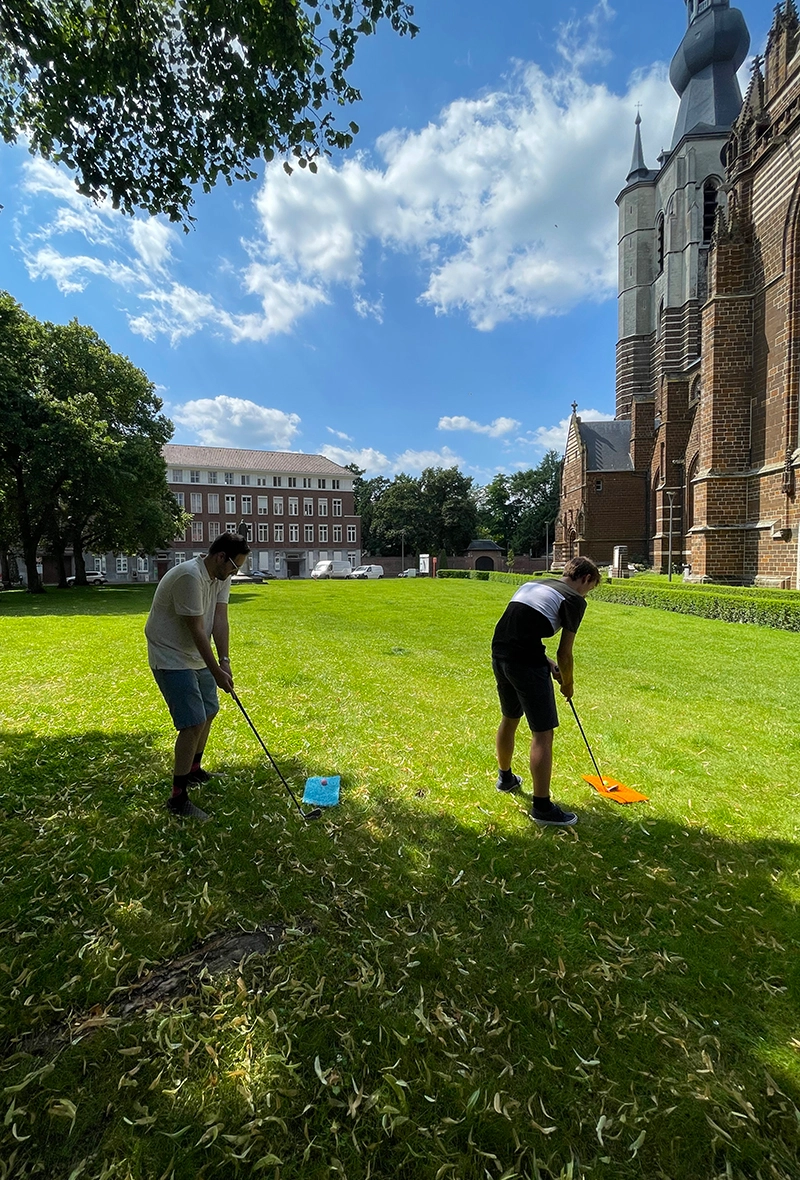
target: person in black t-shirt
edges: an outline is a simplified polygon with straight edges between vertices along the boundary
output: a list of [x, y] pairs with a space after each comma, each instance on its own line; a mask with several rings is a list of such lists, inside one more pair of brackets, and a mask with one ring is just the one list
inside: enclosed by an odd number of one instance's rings
[[[514, 595], [497, 625], [492, 642], [492, 663], [503, 717], [496, 738], [498, 769], [497, 790], [512, 793], [520, 788], [522, 779], [511, 771], [517, 727], [524, 712], [532, 733], [530, 764], [533, 786], [533, 803], [530, 817], [539, 825], [566, 827], [577, 823], [577, 815], [561, 808], [550, 799], [554, 729], [559, 725], [552, 679], [559, 683], [561, 693], [567, 700], [573, 697], [573, 644], [586, 608], [585, 598], [600, 581], [601, 576], [595, 564], [582, 557], [568, 561], [560, 580], [545, 579], [523, 584]], [[561, 630], [556, 662], [548, 658], [542, 641]]]

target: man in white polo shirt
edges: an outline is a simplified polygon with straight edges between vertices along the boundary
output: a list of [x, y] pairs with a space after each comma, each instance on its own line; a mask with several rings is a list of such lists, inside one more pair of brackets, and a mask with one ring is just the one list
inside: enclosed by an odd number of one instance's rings
[[[585, 597], [600, 581], [600, 574], [594, 563], [584, 558], [574, 558], [567, 563], [560, 580], [542, 580], [523, 584], [513, 596], [495, 630], [492, 645], [492, 662], [503, 717], [495, 739], [499, 767], [497, 789], [506, 792], [518, 791], [522, 780], [511, 771], [516, 731], [524, 712], [531, 731], [530, 767], [533, 783], [533, 801], [530, 816], [538, 825], [564, 827], [576, 824], [577, 816], [553, 803], [550, 798], [554, 729], [559, 725], [552, 680], [556, 680], [564, 697], [571, 700], [573, 693], [573, 643], [586, 608]], [[542, 640], [561, 630], [556, 662], [548, 658]]]
[[[241, 535], [224, 533], [212, 543], [208, 555], [176, 565], [158, 583], [145, 627], [150, 667], [169, 709], [177, 734], [175, 745], [172, 796], [165, 806], [175, 815], [205, 819], [208, 815], [192, 803], [188, 795], [189, 783], [204, 783], [211, 777], [202, 767], [201, 761], [213, 719], [219, 709], [217, 687], [229, 693], [233, 686], [229, 654], [229, 630], [227, 606], [230, 592], [230, 577], [240, 569], [250, 548]], [[210, 642], [213, 637], [216, 656]]]

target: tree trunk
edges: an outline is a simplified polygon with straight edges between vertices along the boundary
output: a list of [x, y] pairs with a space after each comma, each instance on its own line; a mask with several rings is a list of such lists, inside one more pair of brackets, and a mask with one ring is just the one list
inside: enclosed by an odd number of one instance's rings
[[56, 558], [59, 576], [58, 589], [64, 589], [68, 588], [65, 555], [65, 543], [60, 539], [53, 546], [54, 555]]
[[75, 585], [87, 586], [87, 583], [85, 559], [83, 549], [82, 539], [79, 535], [73, 538], [73, 556], [75, 571]]
[[45, 592], [37, 566], [37, 542], [29, 534], [23, 540], [23, 553], [27, 574], [27, 591], [32, 594], [40, 594]]
[[11, 564], [9, 558], [9, 552], [4, 548], [0, 553], [0, 582], [3, 588], [7, 590], [12, 588]]

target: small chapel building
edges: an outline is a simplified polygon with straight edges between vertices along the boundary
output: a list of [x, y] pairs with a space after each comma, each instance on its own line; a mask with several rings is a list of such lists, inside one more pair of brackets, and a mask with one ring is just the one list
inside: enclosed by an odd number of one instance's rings
[[797, 474], [800, 463], [800, 21], [795, 0], [778, 4], [763, 58], [756, 58], [744, 101], [736, 77], [751, 42], [743, 14], [726, 0], [686, 0], [688, 30], [671, 64], [670, 79], [681, 100], [671, 145], [652, 170], [646, 164], [638, 114], [631, 167], [619, 198], [619, 321], [614, 422], [582, 422], [573, 403], [565, 454], [555, 548], [556, 563], [578, 554], [609, 563], [614, 545], [628, 545], [628, 558], [667, 571], [669, 556], [694, 579], [800, 587]]

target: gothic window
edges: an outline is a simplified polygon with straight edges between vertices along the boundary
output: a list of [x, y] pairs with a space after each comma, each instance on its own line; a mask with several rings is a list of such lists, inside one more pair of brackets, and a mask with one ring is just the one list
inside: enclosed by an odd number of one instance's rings
[[664, 267], [665, 243], [665, 224], [663, 212], [658, 216], [656, 224], [657, 244], [657, 274], [663, 273]]
[[685, 495], [685, 503], [686, 507], [685, 511], [686, 527], [687, 530], [693, 526], [695, 522], [694, 479], [696, 478], [699, 466], [699, 453], [692, 459], [687, 471]]
[[711, 178], [705, 181], [703, 188], [703, 227], [702, 242], [704, 246], [710, 244], [713, 235], [718, 204], [718, 183], [716, 179]]
[[691, 407], [699, 403], [701, 394], [701, 378], [698, 376], [693, 383], [690, 389], [689, 398], [689, 406]]

